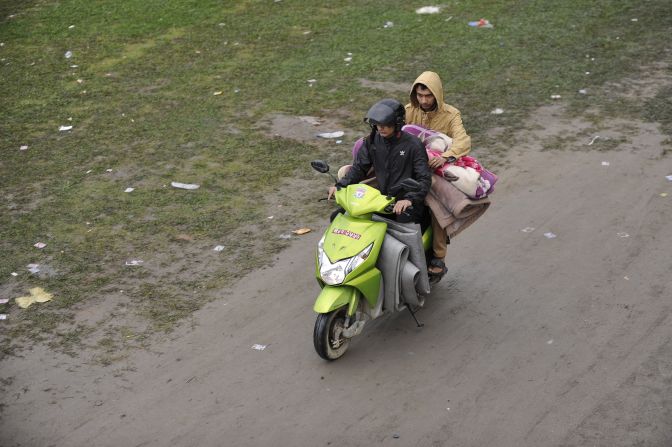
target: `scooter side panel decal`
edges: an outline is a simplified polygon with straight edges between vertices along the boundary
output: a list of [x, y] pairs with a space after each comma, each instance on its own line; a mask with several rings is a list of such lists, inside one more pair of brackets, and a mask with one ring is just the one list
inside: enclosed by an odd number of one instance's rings
[[315, 302], [313, 310], [318, 313], [326, 313], [349, 304], [352, 300], [356, 300], [359, 292], [354, 287], [348, 286], [333, 286], [325, 285]]

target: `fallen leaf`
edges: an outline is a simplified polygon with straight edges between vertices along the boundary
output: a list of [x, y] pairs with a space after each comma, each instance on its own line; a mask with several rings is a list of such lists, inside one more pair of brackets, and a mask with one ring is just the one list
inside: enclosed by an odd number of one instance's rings
[[30, 294], [29, 296], [24, 296], [16, 298], [15, 301], [19, 307], [24, 308], [28, 307], [34, 303], [43, 303], [49, 301], [53, 298], [53, 295], [48, 293], [41, 288], [37, 287], [29, 290]]
[[308, 228], [302, 228], [292, 231], [292, 233], [298, 235], [302, 235], [311, 232], [312, 230]]

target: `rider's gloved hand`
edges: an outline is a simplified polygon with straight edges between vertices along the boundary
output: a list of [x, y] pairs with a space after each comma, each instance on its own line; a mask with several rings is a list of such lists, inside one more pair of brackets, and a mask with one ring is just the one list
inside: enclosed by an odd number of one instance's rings
[[411, 201], [406, 199], [402, 199], [402, 200], [397, 201], [394, 206], [393, 211], [395, 214], [399, 215], [405, 211], [408, 207], [412, 206], [412, 202]]

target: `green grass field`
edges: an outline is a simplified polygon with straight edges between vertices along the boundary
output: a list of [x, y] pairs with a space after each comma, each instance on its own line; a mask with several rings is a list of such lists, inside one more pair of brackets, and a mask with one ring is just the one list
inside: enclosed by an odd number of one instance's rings
[[[237, 277], [274, 259], [273, 254], [288, 242], [277, 236], [328, 212], [316, 202], [327, 182], [308, 171], [308, 160], [323, 157], [336, 164], [347, 161], [352, 137], [341, 146], [295, 141], [268, 135], [268, 116], [273, 113], [338, 118], [344, 129], [365, 132], [360, 120], [370, 104], [388, 94], [365, 86], [360, 81], [408, 83], [427, 68], [438, 72], [444, 80], [447, 100], [459, 108], [480, 156], [495, 164], [507, 154], [501, 147], [494, 151], [485, 131], [496, 126], [514, 132], [530, 112], [557, 93], [576, 111], [597, 106], [610, 113], [659, 122], [672, 134], [669, 89], [650, 101], [613, 102], [608, 96], [590, 94], [608, 82], [635, 75], [644, 67], [667, 57], [672, 21], [669, 0], [631, 1], [466, 1], [445, 3], [439, 14], [419, 15], [414, 11], [427, 3], [414, 1], [195, 1], [117, 0], [0, 1], [0, 151], [0, 185], [3, 201], [0, 224], [0, 298], [14, 298], [39, 285], [55, 295], [54, 301], [22, 310], [11, 303], [4, 308], [9, 318], [1, 322], [4, 353], [30, 340], [43, 339], [68, 352], [85, 334], [105, 326], [105, 336], [98, 346], [113, 352], [119, 344], [141, 344], [151, 332], [169, 330]], [[94, 304], [123, 289], [125, 313], [140, 322], [131, 328], [112, 313], [96, 325], [74, 321], [73, 310], [91, 300]], [[286, 192], [287, 177], [301, 176], [304, 194]], [[472, 29], [466, 22], [484, 17], [495, 25], [492, 29]], [[198, 191], [170, 188], [170, 181], [200, 184]], [[31, 275], [25, 267], [32, 262], [44, 266], [41, 275]], [[146, 261], [139, 268], [124, 265], [130, 258]], [[215, 256], [211, 248], [221, 243], [228, 249]], [[280, 210], [276, 219], [268, 220], [269, 209]], [[494, 107], [505, 108], [506, 114], [492, 115]], [[47, 244], [42, 250], [32, 247], [38, 240]]]

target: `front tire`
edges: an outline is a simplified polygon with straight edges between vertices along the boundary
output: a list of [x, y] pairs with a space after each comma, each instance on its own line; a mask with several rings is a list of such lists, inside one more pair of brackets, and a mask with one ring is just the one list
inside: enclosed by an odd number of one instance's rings
[[314, 347], [319, 356], [326, 360], [332, 361], [337, 359], [344, 355], [349, 346], [350, 340], [342, 335], [345, 323], [347, 305], [340, 308], [325, 314], [319, 314], [316, 320], [314, 330]]

